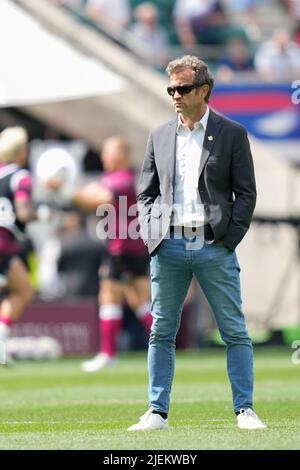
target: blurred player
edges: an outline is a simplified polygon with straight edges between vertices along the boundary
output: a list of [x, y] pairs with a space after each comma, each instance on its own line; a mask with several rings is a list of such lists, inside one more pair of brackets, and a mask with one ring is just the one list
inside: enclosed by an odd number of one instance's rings
[[[150, 313], [150, 285], [148, 275], [149, 258], [144, 244], [141, 238], [134, 240], [127, 236], [123, 238], [119, 236], [121, 231], [128, 233], [128, 226], [136, 218], [127, 216], [127, 212], [123, 216], [119, 214], [119, 196], [127, 197], [127, 208], [136, 204], [135, 180], [134, 173], [130, 167], [129, 146], [126, 140], [120, 137], [111, 137], [104, 142], [102, 153], [102, 160], [105, 171], [98, 181], [87, 185], [75, 191], [72, 196], [72, 203], [85, 211], [95, 212], [98, 206], [109, 204], [115, 209], [116, 219], [112, 232], [116, 233], [116, 238], [107, 240], [107, 256], [100, 268], [100, 284], [98, 300], [99, 304], [100, 352], [92, 359], [82, 363], [82, 371], [93, 372], [114, 364], [117, 353], [118, 339], [122, 327], [123, 309], [125, 301], [136, 314], [138, 319], [145, 329], [150, 332], [152, 317]], [[48, 181], [48, 188], [63, 192], [58, 177]]]
[[[1, 348], [5, 343], [6, 339], [9, 335], [12, 323], [18, 320], [31, 300], [34, 294], [25, 265], [18, 256], [19, 242], [25, 239], [25, 229], [26, 223], [35, 218], [35, 212], [31, 203], [31, 175], [25, 168], [27, 161], [27, 147], [28, 137], [25, 129], [21, 127], [11, 127], [5, 129], [0, 135], [0, 289], [8, 289], [9, 293], [0, 304], [0, 336]], [[8, 362], [8, 358], [3, 362]]]

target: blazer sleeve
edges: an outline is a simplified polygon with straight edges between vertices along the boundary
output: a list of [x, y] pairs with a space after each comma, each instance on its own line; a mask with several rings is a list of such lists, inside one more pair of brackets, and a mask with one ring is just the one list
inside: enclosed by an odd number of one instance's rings
[[139, 213], [140, 231], [142, 237], [146, 244], [148, 237], [148, 226], [150, 218], [151, 209], [154, 201], [160, 193], [159, 184], [159, 180], [155, 161], [153, 139], [152, 133], [150, 134], [147, 145], [141, 173], [140, 175], [139, 192], [137, 196], [138, 209]]
[[248, 138], [245, 128], [239, 126], [234, 137], [231, 165], [231, 180], [232, 190], [235, 196], [231, 218], [226, 235], [223, 240], [225, 246], [233, 250], [243, 238], [249, 228], [256, 202], [256, 188], [254, 168], [252, 155]]

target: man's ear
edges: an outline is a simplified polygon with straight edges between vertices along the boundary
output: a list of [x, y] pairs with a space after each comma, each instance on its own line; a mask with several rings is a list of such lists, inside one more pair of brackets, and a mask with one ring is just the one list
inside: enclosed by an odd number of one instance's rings
[[203, 95], [204, 99], [206, 97], [209, 92], [209, 86], [208, 84], [204, 84], [201, 88]]

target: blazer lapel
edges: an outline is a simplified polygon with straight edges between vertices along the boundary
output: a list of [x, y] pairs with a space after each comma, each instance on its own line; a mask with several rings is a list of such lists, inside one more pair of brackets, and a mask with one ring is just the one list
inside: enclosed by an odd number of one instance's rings
[[[199, 179], [202, 172], [212, 150], [218, 134], [221, 128], [221, 120], [219, 116], [214, 111], [210, 110], [207, 126], [205, 134], [200, 164]], [[178, 121], [177, 117], [171, 121], [164, 136], [164, 144], [166, 159], [168, 163], [168, 171], [170, 176], [170, 180], [174, 185], [175, 169], [176, 143], [176, 134]]]
[[212, 150], [217, 137], [219, 132], [221, 128], [221, 120], [217, 114], [210, 110], [207, 126], [204, 138], [203, 146], [200, 163], [199, 174], [199, 179], [202, 172]]

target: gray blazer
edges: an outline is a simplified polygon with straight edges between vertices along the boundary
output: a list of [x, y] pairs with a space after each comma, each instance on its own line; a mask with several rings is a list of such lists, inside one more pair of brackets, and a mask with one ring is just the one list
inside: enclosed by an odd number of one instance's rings
[[[243, 126], [210, 110], [204, 141], [200, 164], [200, 173], [198, 187], [201, 201], [204, 205], [204, 211], [208, 223], [205, 227], [205, 239], [222, 240], [224, 245], [230, 250], [234, 250], [248, 230], [256, 203], [256, 189], [253, 162], [246, 130]], [[176, 132], [178, 120], [176, 118], [158, 127], [151, 132], [148, 142], [140, 178], [140, 190], [137, 198], [139, 212], [140, 232], [150, 254], [154, 254], [169, 230], [173, 204], [176, 145]]]

